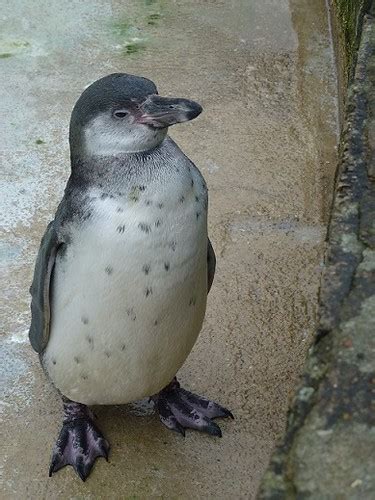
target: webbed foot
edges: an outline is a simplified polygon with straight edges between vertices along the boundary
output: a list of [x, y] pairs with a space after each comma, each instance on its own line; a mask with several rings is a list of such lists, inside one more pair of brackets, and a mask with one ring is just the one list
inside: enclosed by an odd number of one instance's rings
[[196, 395], [182, 388], [176, 378], [170, 384], [156, 395], [152, 397], [159, 415], [161, 422], [168, 428], [185, 435], [185, 429], [189, 428], [205, 432], [211, 435], [221, 437], [222, 433], [220, 428], [212, 419], [219, 417], [229, 417], [234, 418], [231, 412], [220, 405], [201, 396]]
[[83, 481], [88, 477], [96, 459], [102, 456], [108, 460], [109, 444], [95, 424], [90, 410], [84, 405], [70, 401], [64, 401], [64, 416], [63, 425], [53, 451], [49, 473], [49, 477], [63, 467], [71, 464], [76, 472]]

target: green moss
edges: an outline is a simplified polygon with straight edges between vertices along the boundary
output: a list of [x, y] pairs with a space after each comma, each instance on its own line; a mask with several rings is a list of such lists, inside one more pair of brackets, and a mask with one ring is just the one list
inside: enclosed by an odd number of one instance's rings
[[154, 13], [147, 16], [147, 24], [153, 26], [158, 24], [157, 21], [162, 17], [160, 13]]
[[370, 2], [369, 0], [332, 0], [335, 7], [344, 48], [348, 75], [349, 77], [355, 64], [356, 53], [358, 46], [363, 14]]
[[45, 140], [44, 142], [43, 140], [39, 138], [39, 140], [38, 138], [35, 142], [35, 144], [40, 145], [45, 144]]
[[128, 13], [126, 18], [115, 21], [110, 28], [117, 40], [117, 47], [122, 55], [127, 56], [136, 54], [145, 49], [152, 40], [152, 36], [149, 30], [151, 26], [157, 26], [158, 22], [165, 16], [165, 6], [166, 0], [143, 0], [143, 2], [137, 2], [132, 10]]
[[128, 43], [124, 46], [123, 51], [123, 53], [126, 54], [134, 54], [145, 48], [145, 45], [142, 43]]
[[161, 14], [159, 13], [152, 13], [154, 14], [149, 14], [148, 17], [149, 20], [154, 20], [154, 21], [159, 19], [161, 18]]
[[30, 43], [26, 41], [13, 41], [12, 45], [16, 48], [26, 48], [30, 46]]
[[113, 24], [113, 30], [116, 36], [121, 43], [122, 49], [121, 51], [123, 55], [129, 55], [134, 54], [145, 48], [145, 38], [141, 36], [141, 29], [135, 26], [128, 20], [122, 20], [124, 21], [117, 22]]
[[23, 49], [30, 47], [30, 43], [26, 41], [17, 40], [1, 39], [0, 42], [0, 59], [6, 59], [18, 54], [22, 52]]

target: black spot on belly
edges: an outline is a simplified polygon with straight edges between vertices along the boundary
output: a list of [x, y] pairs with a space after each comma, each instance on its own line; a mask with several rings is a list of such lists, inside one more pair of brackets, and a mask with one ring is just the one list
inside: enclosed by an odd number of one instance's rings
[[81, 377], [83, 380], [87, 380], [88, 379], [88, 375], [86, 374], [82, 374]]
[[56, 365], [56, 360], [54, 359], [52, 359], [52, 364], [55, 365]]
[[91, 216], [92, 215], [91, 211], [88, 211], [82, 218], [83, 222], [84, 221], [88, 220]]
[[191, 297], [189, 302], [189, 306], [195, 306], [196, 302], [196, 297]]
[[106, 266], [105, 270], [106, 274], [111, 275], [113, 272], [113, 267], [109, 265], [107, 266]]
[[170, 263], [169, 262], [165, 262], [164, 265], [165, 270], [168, 271], [169, 271], [170, 267]]
[[175, 251], [176, 249], [177, 243], [174, 241], [173, 241], [168, 244], [169, 248], [171, 248], [172, 251]]
[[129, 195], [129, 200], [133, 202], [138, 202], [139, 200], [139, 188], [137, 187], [133, 187], [130, 192]]
[[146, 265], [143, 265], [142, 270], [146, 276], [147, 275], [148, 275], [151, 269], [150, 265], [149, 264], [145, 264]]
[[89, 344], [91, 349], [95, 348], [94, 347], [94, 341], [92, 337], [93, 336], [88, 335], [87, 334], [86, 339]]
[[124, 233], [125, 229], [125, 224], [117, 226], [116, 231], [120, 233], [120, 234], [123, 233]]
[[200, 212], [196, 212], [196, 220], [198, 220], [201, 214]]
[[102, 193], [100, 197], [100, 199], [104, 200], [104, 199], [108, 198], [109, 195], [106, 193]]
[[195, 201], [198, 202], [199, 202], [200, 199], [199, 196], [195, 196]]
[[132, 321], [135, 321], [136, 319], [136, 315], [133, 308], [131, 308], [126, 310], [127, 315], [129, 316]]
[[81, 361], [81, 359], [79, 357], [75, 356], [74, 359], [74, 360], [78, 365]]
[[89, 320], [87, 316], [82, 316], [81, 318], [81, 322], [86, 325], [89, 323]]
[[150, 200], [146, 200], [145, 204], [147, 205], [145, 206], [151, 206], [152, 205], [152, 201]]
[[194, 185], [194, 181], [192, 178], [191, 183], [192, 188]]
[[162, 223], [163, 222], [159, 219], [157, 219], [154, 224], [156, 228], [157, 227], [160, 227]]
[[147, 287], [144, 292], [145, 296], [148, 297], [153, 293], [153, 291], [151, 287]]
[[117, 207], [117, 212], [121, 213], [122, 211], [123, 213], [123, 208], [121, 207]]
[[158, 203], [157, 205], [159, 209], [162, 209], [164, 206], [164, 204], [162, 203]]
[[180, 204], [181, 203], [184, 203], [185, 199], [186, 198], [182, 195], [179, 199]]
[[108, 358], [112, 357], [111, 356], [111, 352], [107, 351], [105, 351], [105, 356]]
[[154, 322], [154, 326], [157, 326], [158, 324], [158, 320], [155, 320]]
[[142, 185], [140, 187], [139, 185], [139, 190], [143, 192], [144, 191], [146, 190], [146, 186]]
[[124, 351], [126, 349], [126, 345], [124, 344], [122, 344], [121, 347], [121, 351]]
[[139, 229], [147, 234], [151, 232], [151, 226], [145, 223], [139, 223], [138, 225]]

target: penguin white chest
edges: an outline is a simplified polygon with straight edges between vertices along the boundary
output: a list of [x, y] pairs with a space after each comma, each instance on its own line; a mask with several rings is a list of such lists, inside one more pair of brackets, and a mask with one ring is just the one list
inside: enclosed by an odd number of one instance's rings
[[125, 193], [110, 195], [97, 191], [90, 192], [86, 220], [80, 225], [71, 229], [71, 240], [65, 253], [58, 256], [54, 272], [51, 331], [43, 362], [56, 387], [70, 399], [87, 404], [121, 404], [154, 394], [168, 384], [182, 365], [194, 344], [204, 318], [207, 290], [207, 231], [206, 208], [207, 200], [205, 186], [188, 178], [178, 185], [148, 186], [136, 185]]

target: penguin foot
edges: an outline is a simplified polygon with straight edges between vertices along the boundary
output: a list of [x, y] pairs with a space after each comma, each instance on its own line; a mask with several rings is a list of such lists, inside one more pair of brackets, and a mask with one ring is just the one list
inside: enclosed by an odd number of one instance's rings
[[108, 462], [108, 455], [110, 446], [108, 442], [94, 423], [92, 414], [86, 406], [81, 404], [66, 400], [64, 403], [64, 416], [63, 425], [53, 451], [49, 473], [49, 477], [63, 467], [67, 465], [72, 465], [79, 477], [84, 481], [88, 477], [95, 462], [96, 458], [103, 456]]
[[182, 388], [176, 378], [170, 384], [159, 393], [152, 397], [161, 422], [168, 428], [185, 435], [185, 429], [189, 428], [205, 432], [211, 435], [221, 437], [222, 433], [220, 427], [211, 420], [220, 417], [229, 417], [234, 418], [231, 412], [220, 405], [201, 396], [196, 395]]

